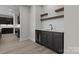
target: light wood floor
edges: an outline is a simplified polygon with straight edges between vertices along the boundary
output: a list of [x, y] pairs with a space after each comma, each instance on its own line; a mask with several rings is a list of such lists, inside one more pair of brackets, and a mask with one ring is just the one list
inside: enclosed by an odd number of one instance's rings
[[55, 52], [47, 48], [36, 43], [31, 41], [32, 40], [28, 40], [20, 41], [15, 35], [11, 34], [4, 34], [3, 36], [2, 34], [2, 39], [0, 39], [0, 54], [57, 54]]

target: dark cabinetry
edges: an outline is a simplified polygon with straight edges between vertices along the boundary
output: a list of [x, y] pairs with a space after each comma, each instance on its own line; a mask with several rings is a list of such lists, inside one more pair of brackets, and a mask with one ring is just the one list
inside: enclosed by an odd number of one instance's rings
[[13, 24], [13, 18], [1, 17], [0, 18], [0, 24]]
[[19, 28], [15, 28], [15, 34], [19, 39], [20, 37], [20, 29]]
[[59, 53], [63, 53], [64, 51], [64, 36], [63, 38], [64, 34], [62, 33], [56, 33], [58, 32], [54, 33], [54, 40], [55, 50]]
[[[47, 37], [46, 32], [41, 32], [41, 36], [40, 34], [41, 38], [40, 36], [40, 41], [42, 44], [47, 46], [48, 42], [48, 41], [46, 37], [46, 35]], [[42, 41], [42, 39], [43, 39], [43, 40]]]
[[54, 43], [55, 40], [54, 39], [54, 34], [51, 32], [47, 32], [47, 34], [48, 46], [49, 48], [54, 49], [55, 47], [55, 43], [54, 45], [55, 41]]
[[0, 40], [2, 38], [1, 29], [0, 30]]
[[36, 42], [41, 44], [57, 52], [58, 53], [63, 53], [64, 51], [64, 33], [59, 32], [55, 32], [47, 31], [36, 30]]
[[2, 34], [13, 33], [13, 28], [2, 28]]

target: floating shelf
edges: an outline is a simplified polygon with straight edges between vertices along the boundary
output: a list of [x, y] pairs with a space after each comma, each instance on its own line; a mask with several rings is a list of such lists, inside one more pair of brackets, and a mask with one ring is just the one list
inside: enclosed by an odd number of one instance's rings
[[45, 13], [40, 15], [41, 17], [49, 15], [47, 14], [49, 13]]
[[64, 7], [58, 9], [56, 9], [55, 12], [57, 12], [64, 11]]
[[59, 15], [57, 16], [46, 18], [41, 19], [41, 21], [53, 19], [60, 18], [64, 17], [64, 15]]

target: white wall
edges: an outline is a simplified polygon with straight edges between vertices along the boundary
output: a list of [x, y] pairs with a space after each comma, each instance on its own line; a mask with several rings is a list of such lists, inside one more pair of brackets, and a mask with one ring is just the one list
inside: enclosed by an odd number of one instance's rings
[[40, 18], [41, 20], [40, 14], [41, 16], [41, 6], [36, 6], [36, 19], [35, 24], [36, 22], [35, 26], [36, 25], [35, 29], [41, 29], [41, 22]]
[[21, 6], [20, 9], [20, 16], [21, 26], [20, 30], [21, 28], [20, 33], [20, 38], [21, 40], [25, 40], [29, 39], [29, 18], [30, 14], [29, 16], [30, 12], [29, 10], [31, 9], [27, 6]]
[[30, 9], [30, 39], [35, 42], [35, 29], [40, 29], [41, 27], [40, 15], [41, 11], [41, 7], [39, 6], [31, 6]]
[[64, 42], [65, 48], [65, 53], [78, 53], [79, 55], [79, 6], [75, 5], [76, 6], [72, 5], [71, 6], [67, 5], [69, 6], [65, 6], [65, 39], [64, 40], [65, 44]]
[[[54, 19], [43, 21], [42, 22], [42, 29], [50, 29], [49, 24], [52, 24], [55, 30], [59, 30], [64, 31], [64, 18], [56, 18], [58, 19]], [[43, 18], [52, 17], [58, 15], [64, 15], [64, 14], [63, 10], [62, 12], [57, 12], [56, 14], [55, 10], [64, 6], [60, 5], [58, 6], [56, 5], [44, 5], [46, 6], [42, 6], [42, 15], [44, 13], [48, 13], [48, 16], [42, 17]]]
[[35, 6], [31, 6], [30, 9], [30, 39], [33, 41], [35, 41], [35, 23], [36, 14], [35, 10], [36, 12], [36, 7]]

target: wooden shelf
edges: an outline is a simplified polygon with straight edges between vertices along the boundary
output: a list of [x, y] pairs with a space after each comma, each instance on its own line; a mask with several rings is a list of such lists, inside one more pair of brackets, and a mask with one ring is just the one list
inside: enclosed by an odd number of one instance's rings
[[58, 9], [56, 9], [55, 12], [57, 12], [64, 11], [64, 7]]
[[45, 13], [40, 15], [41, 17], [49, 15], [47, 14], [49, 13]]
[[53, 19], [60, 18], [64, 17], [64, 15], [60, 15], [56, 16], [47, 18], [41, 19], [41, 21]]

